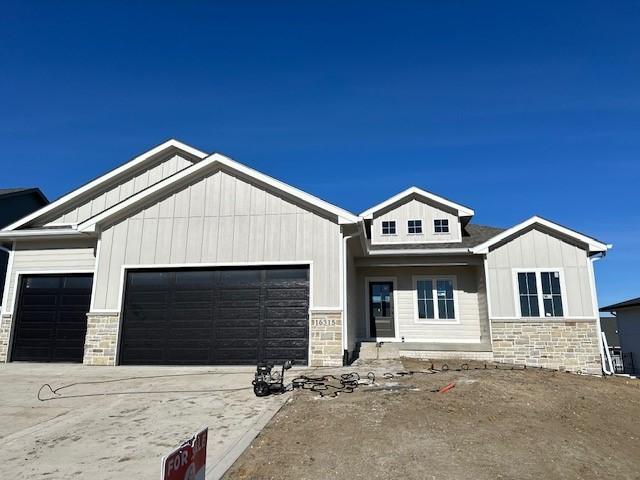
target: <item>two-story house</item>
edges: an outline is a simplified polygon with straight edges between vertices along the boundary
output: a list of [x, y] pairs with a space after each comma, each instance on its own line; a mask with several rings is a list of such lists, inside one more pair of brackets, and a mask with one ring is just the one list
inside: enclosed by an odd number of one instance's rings
[[0, 360], [75, 361], [93, 365], [136, 364], [243, 364], [290, 359], [310, 365], [339, 365], [386, 347], [385, 354], [431, 358], [460, 357], [600, 373], [601, 351], [593, 261], [607, 253], [607, 244], [537, 216], [505, 230], [473, 224], [473, 209], [414, 187], [356, 215], [219, 154], [209, 154], [171, 139], [0, 231], [0, 242], [11, 251], [0, 328]]

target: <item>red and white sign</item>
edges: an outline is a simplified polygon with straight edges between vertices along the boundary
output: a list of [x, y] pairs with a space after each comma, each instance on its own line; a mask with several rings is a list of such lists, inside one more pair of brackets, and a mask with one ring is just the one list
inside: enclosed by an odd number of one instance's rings
[[190, 440], [189, 440], [162, 459], [162, 475], [161, 480], [205, 480], [207, 438], [208, 434], [208, 427], [195, 434]]

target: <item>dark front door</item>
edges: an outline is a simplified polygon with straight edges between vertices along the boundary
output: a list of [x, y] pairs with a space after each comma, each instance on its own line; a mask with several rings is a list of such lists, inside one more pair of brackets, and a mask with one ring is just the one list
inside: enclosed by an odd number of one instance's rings
[[270, 268], [241, 268], [146, 270], [128, 271], [120, 350], [120, 364], [210, 365], [223, 364], [254, 365], [262, 360], [277, 363], [291, 359], [303, 364], [307, 362], [308, 350], [309, 267], [274, 267]]
[[393, 305], [393, 282], [383, 281], [379, 282], [369, 282], [369, 303], [370, 325], [370, 331], [371, 337], [386, 337], [388, 338], [395, 337], [395, 331]]
[[82, 362], [87, 324], [86, 315], [89, 309], [92, 285], [92, 274], [76, 275], [28, 275], [22, 276], [19, 288], [16, 322], [11, 359], [17, 361], [60, 362]]

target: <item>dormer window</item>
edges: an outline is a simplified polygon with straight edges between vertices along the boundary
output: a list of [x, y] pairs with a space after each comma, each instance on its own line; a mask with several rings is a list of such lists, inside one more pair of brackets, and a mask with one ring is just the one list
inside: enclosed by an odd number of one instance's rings
[[422, 234], [422, 220], [408, 220], [408, 234]]
[[394, 221], [382, 221], [382, 235], [395, 235], [396, 233], [396, 222]]
[[434, 222], [434, 232], [437, 233], [449, 233], [449, 220], [447, 219], [435, 219]]

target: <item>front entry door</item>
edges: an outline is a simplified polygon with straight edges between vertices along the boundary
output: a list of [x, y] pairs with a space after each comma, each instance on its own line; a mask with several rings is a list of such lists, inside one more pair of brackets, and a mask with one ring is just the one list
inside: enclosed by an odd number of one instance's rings
[[390, 338], [395, 337], [395, 331], [393, 305], [393, 282], [386, 281], [369, 282], [369, 305], [370, 333], [371, 337]]

